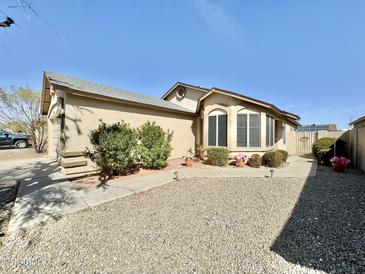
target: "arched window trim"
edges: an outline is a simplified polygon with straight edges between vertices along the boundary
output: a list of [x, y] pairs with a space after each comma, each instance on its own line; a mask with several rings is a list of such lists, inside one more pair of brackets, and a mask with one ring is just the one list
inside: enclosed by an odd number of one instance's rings
[[228, 118], [227, 113], [226, 111], [219, 108], [212, 110], [208, 115], [208, 146], [227, 146], [227, 135], [228, 129], [227, 131]]

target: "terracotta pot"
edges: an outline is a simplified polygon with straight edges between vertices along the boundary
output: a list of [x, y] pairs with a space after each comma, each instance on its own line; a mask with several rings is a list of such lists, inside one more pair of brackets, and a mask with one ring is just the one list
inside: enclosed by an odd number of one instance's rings
[[185, 159], [185, 164], [187, 167], [191, 167], [193, 164], [193, 159], [192, 159], [188, 158], [190, 159]]
[[332, 163], [332, 167], [333, 171], [338, 172], [343, 172], [345, 168], [341, 165], [334, 163]]
[[245, 162], [242, 158], [241, 160], [236, 160], [236, 166], [239, 167], [244, 167], [245, 166]]

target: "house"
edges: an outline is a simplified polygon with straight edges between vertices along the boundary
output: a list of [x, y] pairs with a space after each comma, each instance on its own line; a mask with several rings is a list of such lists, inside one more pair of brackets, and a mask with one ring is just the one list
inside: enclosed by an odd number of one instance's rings
[[191, 148], [197, 151], [213, 146], [223, 146], [228, 148], [233, 156], [237, 152], [260, 153], [277, 148], [286, 149], [286, 133], [298, 126], [300, 117], [295, 114], [284, 111], [272, 104], [219, 88], [206, 88], [178, 82], [169, 89], [160, 99], [106, 86], [51, 72], [44, 72], [41, 108], [41, 113], [48, 116], [48, 128], [49, 140], [48, 151], [49, 157], [58, 160], [66, 174], [70, 176], [81, 175], [90, 171], [93, 167], [82, 156], [86, 147], [91, 147], [88, 136], [89, 132], [97, 127], [100, 120], [110, 124], [123, 120], [133, 127], [139, 126], [148, 120], [154, 121], [162, 127], [173, 131], [171, 159], [180, 158]]
[[304, 125], [298, 126], [297, 131], [302, 132], [307, 132], [324, 131], [337, 131], [337, 128], [336, 124], [314, 124], [310, 125]]

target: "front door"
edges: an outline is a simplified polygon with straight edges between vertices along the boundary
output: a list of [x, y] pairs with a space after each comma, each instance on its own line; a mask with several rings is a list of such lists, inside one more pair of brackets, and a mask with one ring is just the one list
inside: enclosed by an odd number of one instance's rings
[[1, 130], [0, 131], [0, 146], [11, 145], [11, 141], [10, 134], [8, 132]]

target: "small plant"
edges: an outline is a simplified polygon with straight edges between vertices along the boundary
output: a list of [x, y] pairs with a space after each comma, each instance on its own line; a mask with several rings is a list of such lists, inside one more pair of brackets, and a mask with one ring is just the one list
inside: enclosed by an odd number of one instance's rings
[[343, 172], [349, 165], [351, 161], [345, 157], [334, 157], [330, 159], [331, 164], [332, 162], [332, 167], [334, 171], [339, 172]]
[[229, 150], [225, 147], [210, 147], [212, 148], [208, 148], [207, 153], [208, 160], [211, 165], [218, 166], [223, 166], [227, 165], [229, 156]]
[[339, 139], [335, 141], [333, 138], [326, 137], [318, 139], [313, 145], [312, 148], [313, 155], [315, 156], [319, 163], [327, 165], [331, 165], [330, 159], [335, 155], [341, 157], [345, 157], [347, 156], [346, 147], [346, 142], [343, 141]]
[[287, 151], [285, 150], [276, 150], [279, 152], [283, 155], [283, 162], [286, 162], [288, 158], [289, 155]]
[[240, 167], [244, 167], [245, 163], [245, 161], [247, 157], [245, 154], [241, 153], [240, 153], [234, 157], [236, 162], [236, 166]]
[[250, 167], [256, 168], [260, 168], [261, 164], [261, 156], [258, 154], [253, 154], [249, 160], [248, 164], [249, 164]]
[[139, 157], [139, 164], [147, 168], [159, 168], [167, 166], [167, 160], [172, 150], [171, 143], [172, 136], [172, 132], [164, 131], [161, 127], [157, 125], [153, 122], [147, 121], [137, 130], [138, 140], [137, 154]]
[[193, 161], [194, 153], [191, 147], [187, 152], [187, 153], [188, 154], [183, 157], [185, 161], [185, 165], [189, 167], [191, 167], [193, 165]]
[[187, 152], [188, 153], [184, 156], [182, 157], [186, 160], [189, 159], [193, 160], [194, 154], [193, 150], [192, 149], [191, 147]]
[[245, 161], [247, 157], [245, 154], [241, 153], [240, 153], [233, 158], [237, 161]]
[[262, 162], [265, 166], [277, 168], [278, 167], [283, 163], [283, 154], [278, 151], [268, 151], [270, 152], [266, 152], [262, 157]]

